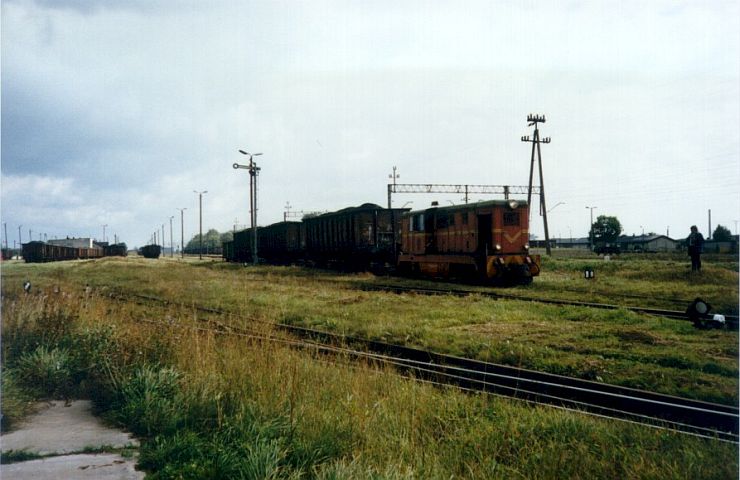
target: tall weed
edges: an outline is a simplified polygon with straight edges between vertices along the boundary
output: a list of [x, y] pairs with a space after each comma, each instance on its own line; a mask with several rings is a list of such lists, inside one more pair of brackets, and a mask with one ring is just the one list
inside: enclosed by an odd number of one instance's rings
[[75, 323], [76, 316], [64, 303], [48, 299], [44, 297], [36, 298], [22, 297], [14, 301], [4, 304], [2, 333], [3, 339], [3, 354], [6, 362], [11, 362], [23, 354], [42, 346], [53, 347], [57, 345], [62, 338], [69, 335]]
[[28, 414], [32, 412], [33, 408], [33, 397], [21, 384], [16, 377], [16, 373], [11, 369], [3, 368], [0, 375], [2, 398], [2, 412], [0, 415], [0, 432], [5, 432], [13, 428], [17, 422]]
[[72, 396], [74, 388], [73, 379], [74, 375], [69, 353], [66, 349], [56, 348], [49, 348], [43, 344], [30, 352], [23, 354], [14, 364], [13, 369], [18, 380], [38, 397], [45, 398], [57, 398], [61, 397], [68, 399]]
[[118, 403], [112, 414], [136, 434], [148, 437], [158, 434], [170, 434], [176, 431], [183, 421], [181, 398], [179, 384], [180, 374], [172, 368], [159, 368], [152, 366], [143, 366], [135, 371], [131, 377], [121, 385]]

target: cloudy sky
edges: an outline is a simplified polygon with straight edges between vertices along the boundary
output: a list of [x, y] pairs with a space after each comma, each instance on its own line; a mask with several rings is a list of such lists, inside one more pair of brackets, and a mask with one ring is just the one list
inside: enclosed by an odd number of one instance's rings
[[[116, 235], [131, 246], [146, 244], [152, 233], [175, 216], [174, 231], [179, 232], [179, 208], [185, 207], [185, 237], [197, 231], [197, 190], [208, 190], [203, 200], [204, 229], [226, 230], [249, 219], [248, 174], [230, 165], [247, 160], [237, 149], [260, 153], [259, 224], [280, 222], [287, 201], [294, 210], [333, 210], [369, 202], [385, 205], [388, 176], [395, 165], [403, 183], [526, 185], [531, 148], [519, 138], [532, 133], [525, 120], [529, 112], [547, 115], [540, 134], [553, 140], [542, 148], [551, 236], [586, 236], [590, 212], [618, 216], [626, 233], [657, 232], [683, 238], [694, 223], [706, 234], [709, 208], [713, 227], [720, 223], [735, 232], [740, 215], [740, 15], [738, 2], [422, 1], [165, 1], [3, 0], [2, 5], [2, 221], [6, 222], [11, 246], [22, 224], [22, 236], [85, 236]], [[394, 196], [394, 204], [423, 208], [436, 198], [441, 204], [462, 203], [460, 195], [407, 195]], [[531, 230], [542, 238], [542, 222], [534, 208]]]

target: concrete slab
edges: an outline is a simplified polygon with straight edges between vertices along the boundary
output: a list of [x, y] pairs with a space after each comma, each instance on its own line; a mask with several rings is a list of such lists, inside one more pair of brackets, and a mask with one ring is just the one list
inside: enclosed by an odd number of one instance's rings
[[42, 455], [78, 453], [90, 448], [109, 446], [115, 448], [138, 447], [138, 441], [129, 434], [106, 426], [91, 413], [91, 402], [86, 400], [78, 400], [65, 407], [63, 401], [48, 402], [39, 404], [38, 412], [20, 424], [18, 429], [0, 437], [0, 447], [3, 452], [11, 450], [19, 451], [24, 450]]
[[4, 465], [0, 466], [0, 475], [3, 479], [26, 480], [61, 480], [84, 479], [109, 480], [136, 480], [143, 479], [145, 474], [134, 469], [135, 460], [122, 458], [119, 454], [81, 454], [73, 455], [59, 456]]

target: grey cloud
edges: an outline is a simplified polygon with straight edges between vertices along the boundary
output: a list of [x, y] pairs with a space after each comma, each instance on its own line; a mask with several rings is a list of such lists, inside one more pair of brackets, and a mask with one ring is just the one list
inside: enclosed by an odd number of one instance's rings
[[[586, 230], [583, 202], [597, 201], [602, 211], [645, 223], [681, 222], [715, 202], [715, 216], [735, 215], [737, 187], [723, 183], [715, 196], [716, 176], [727, 177], [738, 164], [738, 37], [725, 35], [738, 29], [737, 18], [720, 8], [690, 6], [690, 12], [674, 12], [665, 24], [662, 9], [635, 3], [614, 13], [607, 3], [583, 3], [564, 13], [557, 2], [545, 3], [533, 25], [524, 7], [471, 1], [466, 9], [426, 2], [104, 2], [17, 1], [3, 3], [2, 170], [7, 186], [24, 176], [68, 178], [81, 205], [64, 203], [43, 192], [43, 181], [30, 203], [17, 188], [3, 189], [3, 220], [26, 224], [25, 214], [51, 224], [63, 218], [70, 228], [93, 228], [107, 217], [134, 244], [180, 207], [197, 208], [192, 189], [210, 190], [203, 206], [208, 225], [222, 229], [247, 215], [246, 177], [230, 165], [241, 159], [236, 148], [261, 151], [260, 224], [280, 220], [286, 200], [299, 209], [334, 209], [369, 201], [384, 204], [387, 175], [396, 164], [406, 182], [522, 184], [527, 181], [529, 153], [518, 137], [531, 133], [524, 119], [529, 112], [548, 114], [542, 133], [554, 139], [543, 151], [550, 206], [565, 200], [552, 217], [576, 230]], [[728, 155], [707, 160], [706, 169], [685, 176], [684, 172], [695, 163], [719, 153]], [[668, 201], [670, 212], [654, 212], [639, 206]], [[670, 197], [672, 191], [692, 191], [695, 201]]]
[[[41, 8], [51, 10], [75, 12], [84, 15], [93, 15], [107, 11], [135, 11], [147, 13], [170, 10], [174, 8], [191, 8], [207, 2], [189, 1], [181, 0], [177, 2], [164, 2], [149, 0], [30, 0], [34, 4]], [[28, 4], [29, 0], [7, 0], [8, 3]]]

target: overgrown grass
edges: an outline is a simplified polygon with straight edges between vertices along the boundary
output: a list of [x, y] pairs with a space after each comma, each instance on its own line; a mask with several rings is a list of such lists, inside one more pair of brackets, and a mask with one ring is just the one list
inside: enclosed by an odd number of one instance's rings
[[700, 395], [733, 397], [721, 389], [736, 382], [737, 336], [727, 332], [699, 332], [671, 321], [647, 319], [624, 312], [594, 312], [518, 302], [496, 302], [481, 297], [433, 299], [361, 292], [324, 282], [324, 274], [296, 269], [246, 269], [220, 265], [197, 267], [198, 282], [192, 282], [195, 266], [106, 262], [82, 263], [79, 273], [66, 267], [61, 275], [52, 265], [36, 270], [35, 286], [49, 293], [22, 295], [11, 287], [3, 293], [3, 365], [12, 373], [37, 350], [66, 360], [73, 393], [92, 396], [100, 413], [142, 437], [140, 464], [157, 478], [737, 478], [737, 450], [733, 445], [486, 396], [424, 386], [370, 365], [353, 365], [248, 339], [195, 330], [203, 314], [186, 307], [151, 308], [114, 302], [103, 296], [85, 295], [82, 281], [114, 284], [120, 274], [129, 289], [155, 272], [165, 280], [146, 284], [149, 293], [226, 307], [242, 313], [240, 317], [219, 319], [271, 332], [270, 321], [285, 320], [401, 341], [447, 351], [467, 351], [473, 356], [602, 377], [624, 367], [633, 381], [654, 383], [662, 389], [708, 389]]
[[25, 450], [8, 450], [0, 453], [0, 464], [8, 464], [21, 462], [43, 458], [43, 456], [39, 454]]
[[0, 377], [2, 384], [2, 411], [0, 414], [0, 431], [5, 432], [15, 427], [18, 422], [34, 411], [34, 396], [17, 380], [17, 376], [13, 370], [3, 367]]
[[[492, 299], [480, 296], [467, 297], [404, 295], [362, 291], [353, 287], [359, 282], [419, 283], [401, 279], [377, 278], [367, 274], [347, 274], [294, 267], [245, 267], [215, 262], [196, 264], [167, 261], [108, 259], [100, 261], [78, 263], [76, 269], [51, 265], [18, 265], [8, 271], [4, 288], [19, 290], [14, 279], [32, 277], [35, 288], [52, 291], [64, 282], [71, 282], [79, 293], [88, 283], [103, 292], [112, 288], [225, 309], [237, 315], [226, 320], [243, 327], [256, 321], [287, 323], [430, 349], [441, 352], [640, 388], [730, 404], [738, 403], [738, 332], [695, 330], [689, 322], [652, 317], [622, 310], [610, 311]], [[600, 259], [549, 258], [549, 266], [532, 287], [508, 289], [504, 293], [547, 294], [565, 285], [560, 295], [572, 295], [581, 300], [616, 301], [599, 297], [606, 291], [627, 295], [646, 288], [640, 295], [650, 297], [646, 284], [663, 291], [675, 290], [688, 297], [703, 296], [713, 303], [720, 301], [717, 292], [724, 292], [727, 298], [737, 298], [737, 274], [708, 262], [706, 275], [713, 280], [709, 285], [686, 282], [679, 276], [672, 281], [636, 282], [624, 280], [633, 271], [671, 270], [670, 258], [644, 257], [604, 262], [611, 273], [604, 273], [593, 283], [580, 278], [580, 264]], [[735, 279], [708, 276], [715, 269], [724, 271]], [[706, 288], [716, 297], [702, 295]], [[204, 314], [192, 311], [193, 317]]]

